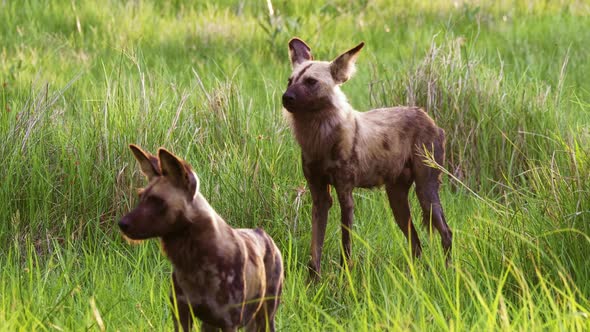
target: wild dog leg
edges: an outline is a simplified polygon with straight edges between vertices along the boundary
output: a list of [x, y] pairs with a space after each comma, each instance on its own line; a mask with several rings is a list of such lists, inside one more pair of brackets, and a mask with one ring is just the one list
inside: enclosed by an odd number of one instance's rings
[[332, 198], [331, 198], [328, 184], [320, 181], [308, 181], [312, 197], [312, 237], [311, 250], [310, 275], [312, 279], [318, 278], [321, 272], [321, 258], [324, 241], [328, 215], [328, 212], [332, 204]]
[[396, 222], [403, 233], [409, 242], [412, 253], [414, 257], [419, 257], [421, 254], [421, 244], [417, 233], [412, 221], [408, 199], [409, 189], [413, 181], [409, 181], [400, 177], [394, 182], [387, 185], [386, 190], [391, 208]]
[[429, 184], [416, 186], [416, 191], [423, 213], [423, 222], [430, 229], [431, 222], [440, 234], [441, 238], [442, 246], [444, 250], [447, 266], [450, 262], [452, 245], [452, 233], [446, 221], [438, 193], [438, 190], [434, 188], [439, 186], [437, 181], [435, 185]]
[[[279, 284], [269, 286], [265, 297], [267, 298], [260, 309], [252, 320], [246, 325], [244, 330], [247, 332], [263, 332], [267, 331], [271, 332], [275, 332], [275, 322], [274, 322], [276, 311], [280, 301], [280, 298], [282, 283], [277, 283]], [[273, 280], [269, 278], [268, 281]]]
[[[221, 328], [221, 332], [237, 332], [238, 330], [238, 328], [236, 327], [227, 327], [225, 328]], [[219, 330], [216, 327], [215, 331]]]
[[220, 331], [220, 329], [214, 326], [208, 324], [204, 322], [201, 322], [201, 332], [216, 332]]
[[452, 233], [446, 221], [442, 207], [440, 203], [439, 192], [439, 181], [440, 171], [422, 164], [414, 166], [415, 170], [416, 193], [422, 209], [423, 215], [423, 221], [430, 231], [431, 226], [435, 226], [441, 237], [442, 246], [445, 253], [446, 261], [447, 266], [450, 262], [452, 245]]
[[192, 315], [188, 303], [188, 299], [186, 299], [182, 289], [180, 287], [176, 279], [176, 276], [173, 272], [173, 284], [174, 294], [170, 293], [170, 299], [174, 311], [177, 306], [178, 310], [178, 321], [173, 312], [174, 322], [174, 330], [177, 332], [179, 331], [179, 323], [184, 332], [190, 331], [193, 323]]
[[260, 310], [252, 320], [245, 326], [244, 330], [247, 332], [266, 332], [264, 331], [275, 332], [274, 316], [275, 314], [274, 309], [275, 311], [274, 303], [270, 302], [267, 299]]
[[349, 264], [351, 263], [350, 258], [351, 257], [352, 243], [351, 235], [354, 215], [354, 203], [352, 195], [352, 186], [341, 186], [336, 188], [341, 212], [341, 220], [342, 242], [343, 252], [341, 256], [341, 266], [345, 266], [345, 261]]

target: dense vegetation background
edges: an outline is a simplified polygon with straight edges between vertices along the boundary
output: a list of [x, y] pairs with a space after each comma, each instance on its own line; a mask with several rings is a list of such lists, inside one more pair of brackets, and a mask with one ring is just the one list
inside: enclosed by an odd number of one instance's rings
[[[103, 1], [1, 1], [0, 9], [0, 330], [171, 330], [172, 308], [167, 304], [171, 268], [154, 240], [135, 247], [123, 242], [115, 222], [136, 203], [135, 189], [145, 184], [126, 145], [133, 142], [153, 152], [162, 145], [187, 159], [200, 175], [202, 192], [233, 227], [265, 227], [283, 251], [287, 269], [287, 280], [277, 322], [280, 331], [435, 330], [590, 330], [590, 114], [590, 5], [584, 1], [325, 1], [272, 1], [236, 1]], [[331, 210], [321, 283], [308, 286], [306, 266], [309, 254], [311, 202], [301, 170], [299, 152], [281, 112], [280, 98], [290, 71], [286, 42], [295, 35], [309, 42], [317, 59], [331, 59], [362, 40], [367, 44], [358, 61], [358, 74], [342, 87], [357, 110], [400, 104], [423, 105], [448, 135], [442, 202], [454, 235], [453, 266], [445, 269], [437, 233], [429, 240], [426, 228], [419, 231], [425, 245], [424, 258], [412, 263], [405, 240], [395, 224], [383, 191], [356, 190], [354, 268], [349, 272], [338, 268], [340, 242], [338, 205]], [[412, 194], [414, 219], [420, 219], [418, 205]]]

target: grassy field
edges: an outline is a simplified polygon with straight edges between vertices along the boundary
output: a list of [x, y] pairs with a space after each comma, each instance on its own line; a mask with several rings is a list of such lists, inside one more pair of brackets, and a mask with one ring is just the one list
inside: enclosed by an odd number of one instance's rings
[[[279, 331], [482, 330], [590, 330], [590, 6], [584, 1], [424, 1], [281, 1], [274, 1], [272, 14], [266, 1], [0, 1], [0, 272], [0, 331], [54, 330], [171, 330], [172, 309], [168, 304], [171, 267], [154, 240], [135, 247], [122, 240], [115, 223], [136, 203], [135, 189], [145, 184], [127, 145], [133, 142], [153, 152], [162, 145], [188, 160], [200, 176], [202, 192], [216, 210], [234, 227], [264, 227], [283, 251], [287, 277], [277, 321]], [[353, 250], [354, 267], [350, 272], [339, 269], [340, 231], [338, 206], [331, 209], [321, 283], [308, 285], [306, 267], [309, 256], [311, 199], [301, 170], [299, 150], [282, 115], [280, 99], [290, 72], [286, 42], [294, 35], [308, 41], [318, 59], [330, 59], [362, 40], [367, 44], [358, 61], [358, 74], [342, 87], [357, 110], [403, 103], [424, 106], [448, 135], [442, 202], [454, 235], [453, 266], [445, 269], [438, 233], [429, 238], [426, 228], [418, 232], [425, 244], [424, 257], [412, 263], [405, 240], [395, 224], [383, 191], [357, 190]], [[418, 203], [412, 193], [412, 213], [419, 219]]]

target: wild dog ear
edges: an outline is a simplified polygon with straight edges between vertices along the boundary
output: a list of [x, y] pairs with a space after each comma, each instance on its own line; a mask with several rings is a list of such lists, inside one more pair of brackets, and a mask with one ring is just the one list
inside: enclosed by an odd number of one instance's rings
[[337, 84], [341, 84], [345, 82], [354, 74], [355, 68], [355, 63], [360, 51], [364, 46], [364, 42], [361, 42], [360, 44], [337, 57], [330, 65], [330, 69], [332, 76], [334, 80]]
[[176, 187], [186, 191], [190, 200], [193, 197], [199, 188], [199, 180], [195, 173], [191, 169], [190, 165], [180, 159], [170, 152], [163, 148], [158, 149], [158, 157], [160, 162], [160, 166], [162, 171], [162, 175], [167, 177]]
[[302, 40], [296, 37], [295, 37], [290, 40], [288, 44], [289, 48], [289, 53], [292, 66], [294, 68], [301, 63], [307, 61], [313, 60], [313, 56], [312, 56], [310, 47]]
[[161, 175], [161, 172], [158, 163], [158, 158], [144, 151], [136, 145], [130, 143], [129, 147], [133, 153], [136, 159], [139, 163], [142, 172], [150, 181], [153, 177]]

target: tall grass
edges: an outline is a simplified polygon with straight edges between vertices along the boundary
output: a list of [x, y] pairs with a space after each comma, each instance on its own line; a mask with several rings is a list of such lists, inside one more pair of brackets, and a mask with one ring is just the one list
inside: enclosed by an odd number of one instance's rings
[[[309, 1], [275, 3], [271, 13], [266, 2], [121, 2], [117, 1], [64, 3], [59, 2], [0, 2], [0, 180], [0, 328], [4, 330], [170, 330], [172, 309], [167, 303], [171, 268], [154, 240], [134, 247], [121, 240], [115, 222], [136, 203], [135, 189], [144, 184], [127, 146], [131, 142], [154, 152], [161, 145], [188, 159], [201, 178], [201, 191], [233, 227], [265, 227], [284, 253], [287, 278], [277, 323], [280, 330], [340, 331], [361, 330], [589, 330], [590, 265], [586, 262], [590, 251], [590, 145], [588, 88], [590, 24], [588, 4], [577, 1], [547, 2], [481, 2], [477, 4], [434, 2], [335, 1], [322, 5]], [[382, 191], [355, 191], [354, 266], [349, 270], [338, 267], [340, 241], [338, 208], [333, 207], [327, 233], [323, 278], [319, 284], [308, 284], [306, 266], [309, 255], [311, 202], [300, 167], [299, 151], [281, 114], [280, 97], [290, 71], [285, 43], [293, 34], [308, 40], [317, 59], [330, 59], [363, 39], [368, 43], [358, 62], [358, 75], [342, 87], [358, 110], [406, 103], [424, 107], [447, 132], [447, 162], [440, 166], [446, 173], [441, 198], [454, 235], [453, 266], [445, 269], [438, 235], [419, 230], [425, 246], [423, 259], [412, 261], [405, 241], [394, 221]], [[418, 204], [412, 196], [412, 216], [419, 218]]]

